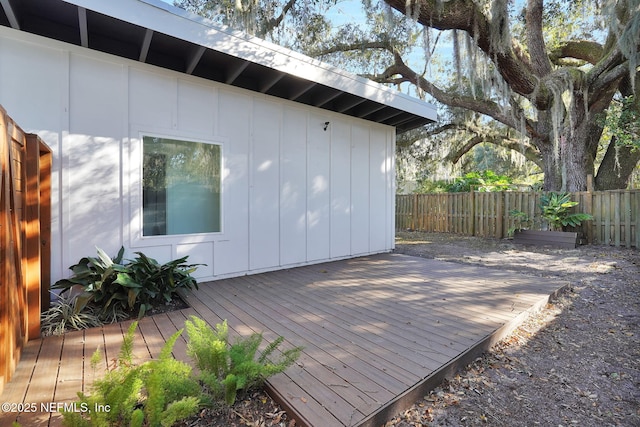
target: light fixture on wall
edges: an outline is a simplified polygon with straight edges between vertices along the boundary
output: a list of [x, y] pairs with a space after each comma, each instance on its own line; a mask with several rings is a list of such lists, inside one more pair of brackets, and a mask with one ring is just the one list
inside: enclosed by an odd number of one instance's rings
[[329, 123], [331, 122], [328, 121], [324, 122], [324, 131], [326, 131], [328, 127], [331, 124]]

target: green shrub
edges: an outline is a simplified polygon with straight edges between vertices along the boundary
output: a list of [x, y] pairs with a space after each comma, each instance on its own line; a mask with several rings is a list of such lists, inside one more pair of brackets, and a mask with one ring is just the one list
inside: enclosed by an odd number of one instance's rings
[[489, 169], [481, 172], [469, 172], [462, 177], [456, 178], [454, 182], [447, 186], [447, 192], [470, 192], [472, 185], [476, 191], [483, 192], [505, 191], [511, 188], [512, 184], [510, 178], [504, 175], [499, 175]]
[[132, 360], [133, 336], [138, 323], [134, 321], [124, 338], [118, 359], [116, 368], [106, 373], [105, 377], [94, 382], [91, 395], [77, 393], [80, 399], [76, 406], [80, 412], [63, 412], [63, 421], [66, 426], [93, 426], [97, 427], [108, 426], [169, 426], [196, 413], [201, 403], [201, 387], [194, 378], [189, 365], [174, 359], [171, 354], [174, 345], [182, 330], [175, 333], [165, 344], [158, 359], [135, 365]]
[[280, 356], [275, 362], [269, 359], [283, 341], [283, 337], [279, 337], [271, 343], [257, 357], [258, 349], [263, 339], [262, 334], [255, 333], [245, 339], [239, 339], [230, 346], [228, 342], [228, 326], [226, 320], [221, 324], [217, 324], [215, 330], [202, 320], [193, 316], [184, 324], [189, 338], [187, 352], [201, 372], [200, 379], [206, 386], [215, 400], [224, 400], [229, 406], [235, 402], [239, 390], [247, 391], [262, 385], [265, 379], [284, 370], [295, 362], [300, 355], [303, 347], [297, 347], [281, 352]]
[[585, 213], [574, 213], [570, 212], [571, 208], [578, 205], [580, 203], [571, 200], [571, 193], [564, 193], [550, 192], [541, 194], [540, 199], [540, 214], [534, 218], [529, 218], [528, 214], [522, 211], [516, 209], [510, 210], [510, 216], [514, 218], [515, 227], [509, 229], [509, 235], [512, 235], [515, 230], [538, 227], [542, 230], [546, 223], [551, 231], [561, 231], [567, 227], [577, 227], [584, 221], [593, 220], [593, 216]]
[[422, 179], [418, 180], [416, 188], [413, 192], [420, 194], [445, 193], [449, 191], [448, 189], [451, 183], [446, 180], [436, 180]]
[[170, 301], [174, 293], [183, 288], [189, 289], [198, 287], [197, 282], [191, 275], [197, 268], [197, 264], [189, 265], [185, 264], [187, 256], [162, 265], [140, 252], [136, 252], [137, 259], [123, 261], [124, 249], [122, 246], [116, 257], [111, 258], [102, 250], [97, 248], [98, 257], [84, 257], [76, 264], [70, 267], [73, 273], [72, 278], [60, 280], [53, 285], [52, 289], [63, 289], [63, 293], [77, 286], [83, 290], [77, 297], [76, 310], [81, 311], [89, 304], [94, 304], [100, 307], [99, 315], [102, 320], [117, 321], [129, 317], [133, 312], [138, 311], [138, 318], [142, 317], [146, 311], [155, 305]]
[[566, 227], [574, 227], [578, 226], [584, 221], [594, 219], [590, 214], [580, 213], [571, 213], [570, 209], [579, 203], [571, 200], [571, 193], [561, 193], [551, 192], [546, 194], [541, 194], [541, 216], [543, 220], [547, 221], [551, 230], [561, 230]]
[[79, 330], [102, 325], [100, 318], [91, 310], [80, 311], [77, 307], [77, 300], [68, 296], [62, 295], [52, 305], [52, 306], [41, 314], [41, 331], [44, 336], [55, 335], [61, 335], [69, 330]]

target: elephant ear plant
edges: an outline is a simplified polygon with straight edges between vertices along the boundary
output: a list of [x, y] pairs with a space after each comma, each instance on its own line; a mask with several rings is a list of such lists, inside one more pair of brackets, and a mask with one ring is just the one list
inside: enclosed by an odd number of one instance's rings
[[97, 248], [98, 257], [84, 257], [76, 264], [70, 267], [73, 274], [70, 278], [60, 280], [53, 285], [52, 289], [63, 289], [62, 293], [69, 292], [74, 288], [80, 291], [77, 297], [75, 307], [77, 311], [81, 311], [89, 304], [99, 307], [99, 317], [104, 321], [113, 322], [129, 317], [137, 311], [138, 318], [144, 316], [145, 312], [154, 306], [170, 301], [175, 293], [182, 288], [198, 288], [197, 282], [191, 275], [199, 264], [185, 264], [187, 256], [162, 264], [140, 252], [136, 252], [137, 256], [134, 260], [124, 260], [124, 246], [115, 257], [111, 258], [101, 249]]
[[578, 205], [578, 202], [572, 201], [570, 193], [561, 193], [551, 192], [547, 194], [542, 194], [540, 200], [541, 216], [548, 224], [551, 231], [561, 231], [566, 227], [577, 227], [584, 221], [593, 220], [592, 215], [584, 213], [574, 213], [570, 212], [571, 208]]
[[516, 209], [510, 211], [510, 215], [514, 220], [516, 226], [509, 229], [509, 235], [513, 235], [515, 230], [527, 229], [535, 225], [539, 226], [541, 230], [545, 230], [545, 223], [549, 231], [563, 231], [568, 227], [579, 227], [583, 221], [593, 220], [593, 216], [586, 213], [580, 213], [570, 212], [572, 208], [580, 203], [571, 200], [571, 193], [559, 192], [548, 192], [540, 195], [540, 212], [539, 217], [531, 219], [527, 213]]

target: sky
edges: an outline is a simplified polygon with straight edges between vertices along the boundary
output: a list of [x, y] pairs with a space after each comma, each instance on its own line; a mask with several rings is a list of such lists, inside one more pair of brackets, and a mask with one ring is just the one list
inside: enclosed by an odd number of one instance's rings
[[[365, 18], [365, 13], [363, 9], [363, 0], [337, 0], [335, 5], [330, 8], [326, 14], [327, 18], [337, 27], [350, 23], [355, 23], [362, 22]], [[416, 70], [423, 70], [425, 65], [424, 60], [424, 53], [422, 47], [418, 45], [413, 53], [404, 58], [405, 62], [411, 67]], [[453, 51], [452, 43], [442, 38], [438, 43], [437, 54], [445, 58], [453, 58], [452, 50]], [[402, 91], [410, 90], [412, 97], [417, 95], [412, 92], [416, 89], [411, 85], [403, 85]], [[163, 2], [173, 5], [173, 0], [162, 0]]]
[[[336, 5], [331, 8], [327, 14], [327, 15], [337, 26], [352, 22], [357, 22], [357, 20], [362, 19], [363, 14], [362, 9], [362, 0], [339, 0]], [[173, 5], [173, 0], [160, 0], [166, 3]]]

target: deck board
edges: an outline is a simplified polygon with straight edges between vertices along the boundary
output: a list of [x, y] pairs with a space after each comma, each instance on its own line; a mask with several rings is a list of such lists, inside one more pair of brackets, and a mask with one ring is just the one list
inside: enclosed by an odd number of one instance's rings
[[[167, 314], [162, 314], [153, 316], [153, 320], [157, 329], [160, 333], [164, 341], [168, 340], [170, 337], [183, 327], [184, 320], [180, 320], [179, 323], [180, 327], [177, 327], [171, 320]], [[183, 332], [177, 339], [172, 350], [173, 356], [180, 360], [187, 360], [186, 353], [186, 346], [185, 335]]]
[[[31, 382], [42, 344], [42, 340], [38, 339], [27, 342], [22, 351], [21, 358], [12, 377], [11, 381], [6, 384], [1, 396], [2, 402], [15, 403], [21, 403], [25, 402], [25, 396]], [[0, 413], [0, 426], [9, 426], [20, 417], [20, 413]]]
[[[123, 338], [123, 331], [122, 326], [119, 322], [115, 324], [105, 325], [102, 329], [104, 340], [104, 352], [105, 356], [104, 360], [110, 369], [116, 366], [118, 360]], [[87, 349], [87, 351], [94, 351], [97, 349], [93, 346]]]
[[[319, 335], [312, 329], [299, 325], [301, 323], [283, 322], [283, 336], [287, 337], [290, 341], [304, 343], [307, 352], [319, 356], [315, 359], [324, 366], [330, 366], [332, 371], [341, 378], [334, 383], [329, 383], [329, 387], [347, 387], [351, 384], [356, 385], [358, 389], [377, 389], [378, 393], [376, 397], [375, 403], [379, 403], [379, 399], [390, 398], [394, 395], [388, 390], [388, 376], [385, 376], [384, 381], [380, 381], [377, 375], [378, 369], [358, 359], [353, 359], [347, 367], [342, 361], [332, 354], [325, 350], [334, 344]], [[292, 311], [280, 306], [277, 310], [268, 303], [266, 298], [256, 299], [244, 294], [242, 300], [248, 303], [239, 307], [248, 311], [262, 311], [268, 318], [264, 319], [269, 323], [276, 323], [283, 315], [288, 316], [294, 315]]]
[[[60, 366], [54, 399], [56, 401], [65, 401], [62, 399], [57, 399], [56, 396], [65, 396], [66, 401], [73, 400], [66, 396], [72, 396], [79, 391], [83, 391], [83, 385], [84, 371], [90, 369], [89, 362], [85, 360], [84, 366], [78, 363], [61, 363]], [[84, 356], [84, 348], [86, 340], [84, 331], [76, 331], [65, 334], [62, 352], [60, 358], [61, 361], [70, 360], [83, 360]], [[88, 336], [92, 331], [86, 331]], [[101, 372], [105, 369], [100, 369]]]
[[[353, 364], [347, 365], [311, 342], [305, 346], [305, 356], [299, 361], [304, 367], [303, 371], [316, 378], [322, 378], [324, 385], [328, 385], [324, 392], [323, 398], [338, 401], [342, 398], [347, 402], [357, 402], [353, 409], [342, 415], [342, 419], [352, 419], [354, 411], [363, 410], [367, 412], [381, 404], [351, 384], [360, 382], [379, 390], [379, 385], [375, 386], [368, 378], [354, 370]], [[246, 302], [252, 297], [238, 293], [241, 298], [235, 298], [235, 302], [227, 300], [224, 306], [233, 307], [231, 314], [238, 317], [241, 322], [248, 319], [242, 317], [243, 313], [251, 312], [258, 321], [265, 325], [277, 323], [280, 316], [274, 313], [266, 314], [269, 308], [267, 304], [254, 301], [253, 305]], [[282, 329], [277, 332], [286, 337], [291, 342], [303, 344], [310, 341], [306, 339], [307, 335], [300, 335], [296, 332], [295, 327], [284, 325]], [[340, 393], [335, 392], [334, 387], [343, 387]], [[314, 385], [307, 377], [305, 384]], [[218, 299], [222, 299], [222, 294], [218, 294]], [[275, 335], [270, 339], [276, 339]], [[388, 398], [393, 397], [389, 393]]]
[[[292, 323], [293, 325], [288, 332], [284, 330], [280, 334], [291, 339], [298, 331], [302, 338], [306, 337], [307, 342], [313, 342], [316, 349], [321, 350], [330, 355], [331, 361], [330, 366], [339, 371], [348, 369], [357, 371], [371, 380], [377, 380], [380, 387], [405, 386], [413, 383], [416, 377], [406, 371], [406, 365], [398, 376], [406, 380], [401, 381], [385, 373], [382, 369], [388, 369], [393, 366], [393, 360], [397, 359], [397, 354], [385, 351], [380, 353], [387, 355], [387, 360], [382, 361], [368, 357], [366, 361], [361, 360], [358, 355], [370, 353], [375, 343], [368, 341], [362, 343], [362, 335], [344, 329], [333, 323], [326, 322], [318, 323], [311, 317], [305, 317], [304, 308], [299, 312], [290, 311], [285, 312], [280, 305], [278, 309], [281, 315], [287, 315], [292, 318], [304, 318], [310, 321]], [[269, 300], [267, 295], [260, 294], [260, 300], [266, 308], [270, 306], [276, 302]], [[341, 353], [349, 358], [349, 363], [342, 362], [333, 355]], [[346, 372], [344, 376], [355, 375]], [[260, 304], [254, 306], [259, 308]], [[340, 318], [339, 322], [344, 323]], [[278, 320], [277, 316], [274, 321]]]
[[[145, 318], [139, 323], [134, 342], [135, 360], [139, 362], [158, 356], [166, 340], [193, 314], [214, 325], [227, 318], [232, 338], [262, 332], [266, 343], [281, 335], [286, 337], [282, 347], [304, 346], [303, 354], [294, 366], [268, 380], [266, 389], [304, 426], [377, 426], [466, 363], [524, 320], [529, 310], [541, 307], [563, 284], [553, 280], [471, 266], [393, 254], [377, 255], [204, 283], [185, 296], [190, 308]], [[92, 353], [99, 347], [105, 356], [100, 369], [113, 365], [130, 322], [28, 342], [13, 379], [5, 387], [1, 400], [11, 402], [63, 402], [73, 400], [77, 391], [86, 390], [95, 377], [89, 364]], [[16, 418], [25, 425], [60, 425], [60, 414], [36, 413], [32, 414], [0, 414], [0, 426], [9, 425]], [[185, 333], [176, 341], [173, 352], [179, 360], [188, 360]]]
[[[84, 371], [83, 381], [81, 383], [82, 387], [75, 390], [77, 391], [81, 390], [84, 392], [90, 392], [90, 385], [96, 377], [100, 377], [104, 373], [107, 366], [108, 360], [106, 356], [106, 339], [107, 335], [104, 328], [92, 328], [84, 331], [84, 335], [79, 335], [77, 344], [78, 348], [82, 350], [82, 354], [84, 358], [84, 362], [82, 367]], [[95, 361], [93, 367], [91, 361], [93, 356], [97, 351], [102, 357]], [[122, 339], [112, 340], [113, 346], [119, 345]], [[70, 336], [74, 336], [75, 332], [65, 335], [65, 348], [67, 342], [66, 338]], [[70, 357], [65, 357], [61, 360], [75, 360]], [[117, 328], [120, 325], [112, 325]]]
[[[60, 360], [64, 339], [61, 335], [48, 340], [47, 345], [42, 346], [33, 372], [33, 376], [25, 397], [25, 402], [36, 404], [54, 402], [55, 387], [57, 382], [60, 364]], [[19, 416], [18, 421], [21, 425], [29, 426], [46, 425], [50, 417], [50, 412], [37, 410], [32, 412], [24, 412]]]

